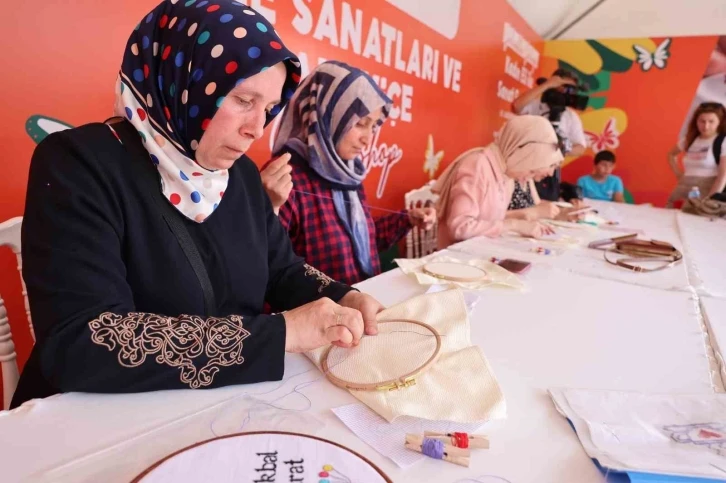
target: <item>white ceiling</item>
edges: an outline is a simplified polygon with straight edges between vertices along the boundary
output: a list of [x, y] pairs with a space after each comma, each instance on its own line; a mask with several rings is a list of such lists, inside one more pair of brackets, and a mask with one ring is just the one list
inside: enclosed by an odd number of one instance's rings
[[559, 39], [612, 38], [653, 37], [705, 35], [726, 35], [726, 0], [507, 0], [512, 6], [534, 29], [543, 38], [550, 39], [594, 5], [593, 10], [563, 34]]

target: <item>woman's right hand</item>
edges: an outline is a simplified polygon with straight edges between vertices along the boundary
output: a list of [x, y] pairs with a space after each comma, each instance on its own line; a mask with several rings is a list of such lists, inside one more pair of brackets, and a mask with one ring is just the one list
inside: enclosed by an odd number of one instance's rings
[[277, 215], [281, 206], [286, 202], [293, 187], [293, 184], [291, 175], [292, 167], [288, 164], [291, 158], [290, 153], [285, 153], [269, 163], [261, 172], [262, 184], [272, 203], [273, 209]]
[[525, 236], [533, 238], [538, 238], [555, 233], [554, 229], [549, 225], [536, 221], [519, 221], [515, 229], [519, 234]]
[[555, 219], [560, 213], [560, 208], [556, 205], [548, 201], [542, 201], [534, 207], [538, 219]]
[[360, 311], [342, 306], [327, 298], [323, 298], [283, 313], [286, 326], [286, 338], [285, 351], [298, 353], [310, 351], [331, 344], [345, 348], [353, 347], [358, 344], [364, 332], [364, 324], [362, 315]]

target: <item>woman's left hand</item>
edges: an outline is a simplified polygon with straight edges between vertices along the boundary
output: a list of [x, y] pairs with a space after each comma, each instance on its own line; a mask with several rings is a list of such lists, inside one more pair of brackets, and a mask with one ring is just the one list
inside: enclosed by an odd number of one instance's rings
[[424, 208], [414, 208], [408, 211], [409, 218], [412, 226], [425, 229], [427, 231], [432, 228], [436, 220], [436, 210], [432, 207], [426, 207]]
[[362, 314], [366, 335], [375, 335], [378, 333], [376, 315], [384, 309], [383, 305], [371, 296], [354, 290], [346, 294], [343, 298], [338, 301], [339, 305], [357, 310]]

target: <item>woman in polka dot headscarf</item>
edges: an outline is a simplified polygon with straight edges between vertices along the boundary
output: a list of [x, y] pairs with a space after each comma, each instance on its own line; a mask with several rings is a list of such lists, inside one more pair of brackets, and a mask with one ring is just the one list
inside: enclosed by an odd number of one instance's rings
[[[286, 49], [270, 24], [262, 17], [239, 3], [183, 0], [171, 0], [161, 4], [141, 21], [128, 41], [117, 86], [116, 115], [126, 117], [142, 135], [144, 146], [158, 165], [164, 194], [181, 213], [192, 220], [203, 222], [219, 204], [228, 182], [227, 170], [249, 147], [252, 141], [260, 137], [262, 128], [278, 114], [300, 81], [300, 65], [293, 53]], [[264, 85], [282, 76], [284, 83], [281, 90], [270, 88], [271, 102], [262, 109], [254, 109], [254, 103], [260, 101], [247, 95], [243, 81], [254, 76]], [[241, 140], [220, 131], [220, 122], [211, 123], [218, 111], [217, 119], [235, 117], [239, 121], [235, 127], [245, 131]]]
[[[302, 352], [332, 343], [344, 347], [357, 344], [364, 331], [375, 334], [375, 314], [383, 307], [373, 299], [331, 279], [296, 256], [263, 188], [257, 168], [244, 154], [292, 95], [299, 81], [299, 62], [261, 15], [240, 3], [227, 0], [166, 0], [143, 18], [128, 40], [118, 80], [115, 111], [121, 118], [52, 134], [39, 144], [32, 158], [23, 228], [24, 271], [37, 339], [12, 404], [64, 391], [128, 392], [181, 388], [200, 388], [281, 379], [285, 352]], [[265, 301], [282, 314], [263, 315]]]

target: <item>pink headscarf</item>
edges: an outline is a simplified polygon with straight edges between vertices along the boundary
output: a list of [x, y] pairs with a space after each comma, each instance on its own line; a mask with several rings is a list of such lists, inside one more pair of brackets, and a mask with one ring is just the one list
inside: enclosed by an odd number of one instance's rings
[[540, 116], [523, 115], [512, 118], [504, 125], [498, 140], [486, 147], [479, 147], [471, 149], [457, 157], [442, 174], [431, 190], [440, 195], [437, 208], [437, 212], [440, 219], [445, 217], [449, 201], [450, 193], [460, 162], [470, 154], [477, 151], [483, 151], [485, 156], [496, 157], [493, 161], [505, 166], [507, 170], [522, 172], [534, 171], [550, 167], [559, 163], [563, 160], [563, 156], [558, 146], [557, 136], [552, 126], [548, 120]]

